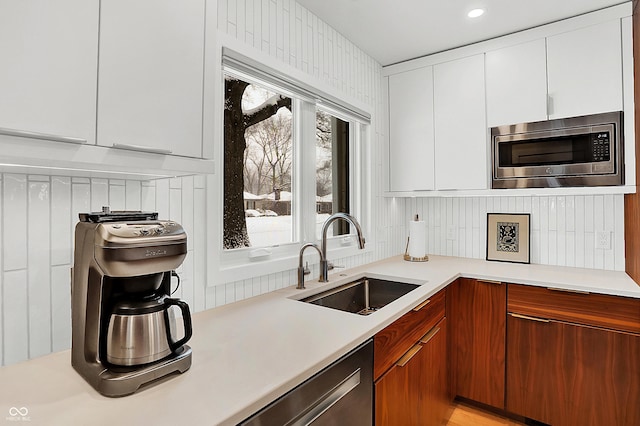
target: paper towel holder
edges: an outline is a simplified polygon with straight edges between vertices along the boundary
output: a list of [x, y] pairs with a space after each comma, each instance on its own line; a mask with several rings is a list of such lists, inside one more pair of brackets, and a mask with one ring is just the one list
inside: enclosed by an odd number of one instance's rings
[[428, 254], [422, 257], [414, 257], [409, 255], [408, 250], [410, 237], [407, 237], [407, 242], [405, 250], [404, 257], [403, 257], [405, 261], [418, 262], [425, 262], [429, 260]]

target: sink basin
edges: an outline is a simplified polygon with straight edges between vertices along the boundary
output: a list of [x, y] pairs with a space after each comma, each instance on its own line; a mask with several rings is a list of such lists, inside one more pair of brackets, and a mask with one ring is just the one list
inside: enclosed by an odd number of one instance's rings
[[357, 280], [327, 291], [302, 299], [301, 301], [338, 310], [364, 315], [368, 315], [415, 289], [419, 287], [419, 285], [374, 278], [362, 277]]

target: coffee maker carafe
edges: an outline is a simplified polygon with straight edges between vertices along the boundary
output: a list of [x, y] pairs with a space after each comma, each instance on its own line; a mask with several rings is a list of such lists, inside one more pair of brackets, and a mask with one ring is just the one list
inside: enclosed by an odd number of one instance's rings
[[[191, 366], [191, 348], [185, 344], [192, 335], [191, 317], [188, 305], [183, 301], [170, 297], [172, 277], [178, 277], [174, 270], [182, 264], [187, 252], [186, 234], [181, 226], [173, 221], [157, 220], [157, 213], [120, 211], [112, 212], [103, 207], [103, 212], [80, 214], [80, 222], [76, 225], [74, 263], [72, 271], [72, 365], [97, 391], [106, 396], [121, 396], [133, 393], [143, 385], [177, 372], [185, 372]], [[182, 322], [176, 322], [176, 312], [181, 312]]]

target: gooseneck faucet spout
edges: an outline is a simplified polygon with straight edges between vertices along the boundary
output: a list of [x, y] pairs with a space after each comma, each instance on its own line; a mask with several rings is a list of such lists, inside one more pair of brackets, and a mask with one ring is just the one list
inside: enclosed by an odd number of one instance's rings
[[297, 272], [298, 280], [296, 289], [305, 289], [304, 284], [304, 279], [305, 271], [303, 265], [303, 255], [306, 248], [311, 247], [315, 248], [320, 256], [321, 264], [324, 258], [322, 253], [320, 249], [316, 244], [312, 243], [305, 243], [301, 248], [299, 254], [299, 264]]
[[324, 223], [322, 229], [320, 272], [319, 282], [328, 282], [328, 277], [329, 265], [326, 254], [327, 248], [327, 233], [330, 225], [335, 221], [340, 219], [348, 222], [352, 224], [356, 231], [359, 249], [364, 249], [365, 242], [360, 225], [354, 217], [346, 213], [339, 212], [330, 216]]

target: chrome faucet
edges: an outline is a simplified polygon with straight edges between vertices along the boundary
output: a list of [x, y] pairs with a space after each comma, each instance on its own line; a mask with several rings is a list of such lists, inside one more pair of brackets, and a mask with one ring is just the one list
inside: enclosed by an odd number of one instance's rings
[[301, 248], [299, 254], [299, 262], [298, 271], [297, 276], [298, 274], [298, 280], [296, 289], [305, 289], [304, 285], [304, 281], [305, 269], [303, 266], [303, 255], [306, 248], [310, 247], [314, 247], [318, 252], [320, 256], [321, 265], [324, 258], [322, 253], [318, 246], [314, 243], [305, 243]]
[[342, 219], [352, 224], [356, 230], [359, 248], [364, 250], [365, 242], [360, 225], [354, 217], [346, 213], [337, 212], [331, 215], [324, 223], [322, 229], [321, 251], [320, 252], [321, 256], [320, 263], [320, 273], [319, 282], [328, 282], [328, 278], [329, 264], [326, 257], [327, 245], [327, 232], [329, 227], [335, 220]]

